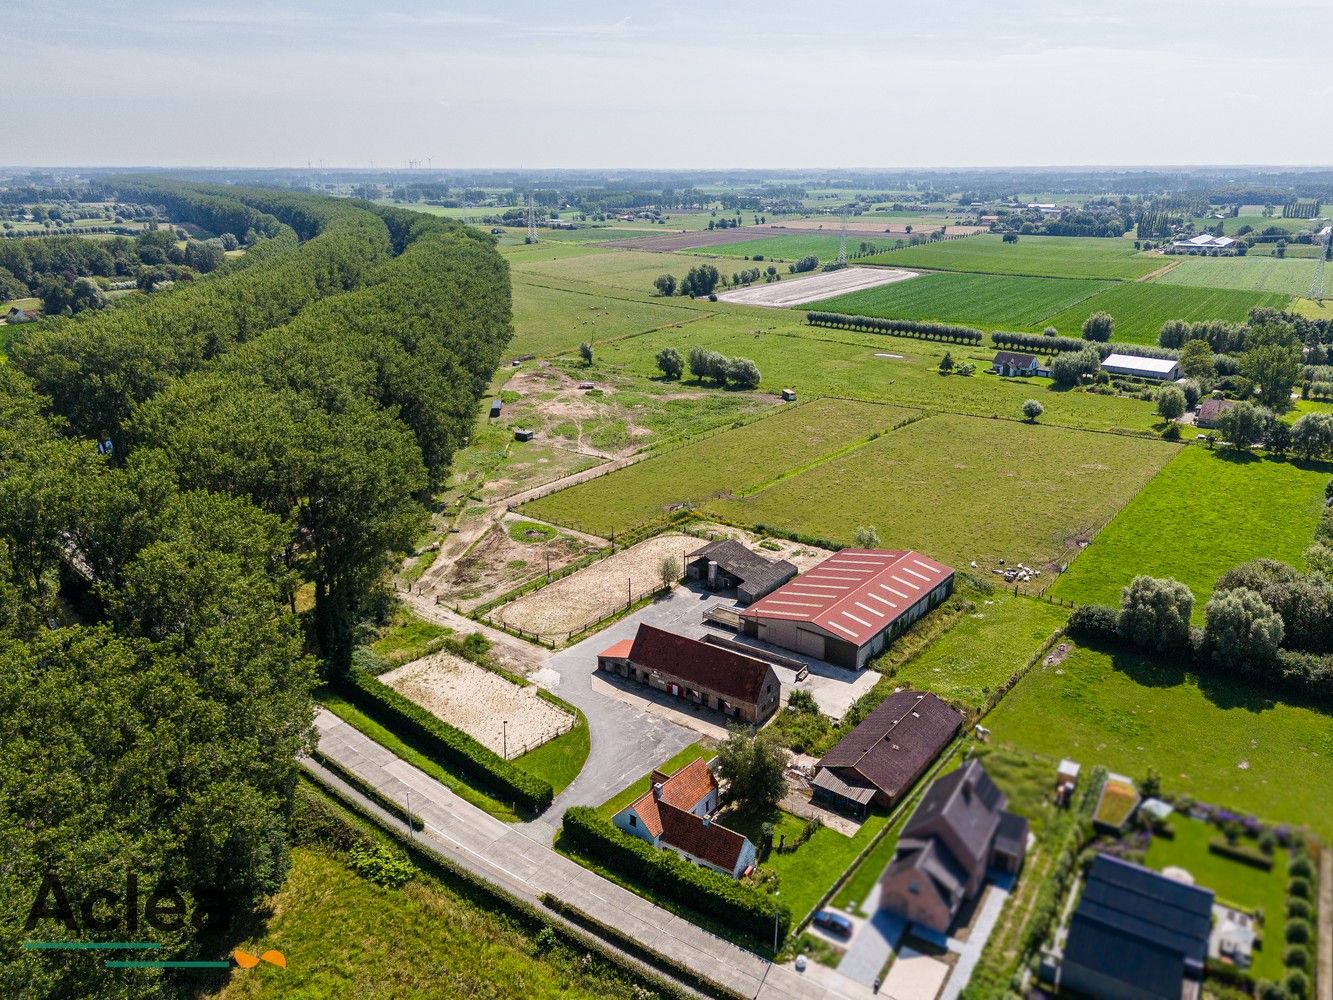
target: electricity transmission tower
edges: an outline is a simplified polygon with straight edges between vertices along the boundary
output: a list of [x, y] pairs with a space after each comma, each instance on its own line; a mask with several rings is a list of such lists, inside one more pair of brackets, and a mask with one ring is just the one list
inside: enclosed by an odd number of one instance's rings
[[837, 257], [837, 266], [840, 267], [846, 266], [848, 262], [848, 254], [847, 243], [848, 239], [847, 222], [847, 214], [844, 210], [841, 217], [841, 228], [839, 249]]
[[534, 200], [533, 194], [530, 192], [528, 197], [527, 216], [527, 234], [525, 242], [529, 244], [536, 244], [538, 240]]
[[1323, 297], [1325, 266], [1330, 250], [1330, 243], [1333, 239], [1333, 232], [1328, 232], [1322, 242], [1309, 297], [1316, 300], [1322, 301]]

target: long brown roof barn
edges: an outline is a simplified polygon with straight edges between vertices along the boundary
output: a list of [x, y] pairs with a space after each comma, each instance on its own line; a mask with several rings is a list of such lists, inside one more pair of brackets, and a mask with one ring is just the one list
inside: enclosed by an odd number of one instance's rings
[[813, 785], [816, 797], [859, 812], [871, 801], [886, 806], [894, 805], [915, 783], [961, 728], [964, 717], [933, 694], [902, 690], [888, 697], [860, 724], [819, 761]]

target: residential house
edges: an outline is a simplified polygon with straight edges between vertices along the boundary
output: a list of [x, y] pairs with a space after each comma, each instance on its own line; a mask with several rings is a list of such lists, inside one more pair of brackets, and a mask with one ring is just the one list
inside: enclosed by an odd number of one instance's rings
[[1028, 834], [1028, 820], [1006, 810], [1007, 798], [996, 786], [980, 762], [975, 759], [934, 782], [901, 831], [894, 858], [881, 877], [880, 908], [937, 933], [946, 934], [966, 901], [978, 897], [990, 869], [1016, 875], [1025, 857]]
[[864, 815], [872, 804], [887, 808], [897, 805], [963, 726], [963, 716], [933, 694], [902, 690], [890, 695], [818, 762], [811, 786], [814, 801], [858, 815]]
[[719, 804], [718, 783], [706, 761], [700, 757], [669, 776], [654, 769], [649, 791], [614, 816], [613, 821], [621, 829], [646, 841], [656, 848], [671, 849], [690, 862], [738, 878], [754, 866], [756, 857], [755, 847], [746, 837], [710, 819]]
[[1040, 364], [1035, 356], [1028, 354], [1005, 351], [999, 351], [995, 356], [992, 367], [992, 371], [1002, 376], [1029, 376], [1038, 374], [1041, 369]]
[[1093, 861], [1070, 925], [1055, 981], [1062, 991], [1107, 1000], [1178, 1000], [1198, 996], [1209, 947], [1214, 896], [1212, 891], [1176, 881], [1149, 869], [1101, 853]]
[[773, 645], [851, 669], [861, 670], [906, 628], [948, 597], [954, 586], [954, 569], [911, 550], [879, 550], [845, 548], [740, 612], [743, 632]]
[[780, 702], [780, 682], [771, 664], [760, 659], [641, 623], [635, 637], [615, 644], [598, 655], [597, 669], [617, 674], [747, 723], [761, 725], [776, 712]]
[[736, 589], [739, 602], [747, 605], [765, 596], [795, 576], [797, 572], [796, 566], [785, 560], [769, 560], [734, 540], [726, 539], [710, 543], [688, 555], [685, 566], [686, 577], [704, 581], [711, 591]]
[[1230, 399], [1210, 398], [1200, 401], [1196, 411], [1195, 425], [1202, 428], [1215, 428], [1221, 415], [1226, 411], [1235, 406], [1235, 401]]

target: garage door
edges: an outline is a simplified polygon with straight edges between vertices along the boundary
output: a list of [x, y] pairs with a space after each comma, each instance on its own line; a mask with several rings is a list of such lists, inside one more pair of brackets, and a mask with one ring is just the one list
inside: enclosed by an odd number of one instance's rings
[[796, 647], [798, 652], [817, 658], [823, 659], [825, 651], [825, 638], [822, 634], [798, 628], [796, 632]]

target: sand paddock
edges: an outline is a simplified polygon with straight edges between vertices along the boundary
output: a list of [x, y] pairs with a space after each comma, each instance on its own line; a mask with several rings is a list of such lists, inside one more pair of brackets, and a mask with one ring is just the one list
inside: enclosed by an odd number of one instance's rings
[[448, 653], [438, 653], [405, 665], [380, 676], [383, 682], [442, 720], [466, 733], [498, 754], [506, 752], [505, 731], [507, 727], [507, 753], [512, 759], [568, 731], [575, 722], [575, 717], [538, 696], [538, 686], [521, 687], [467, 660]]
[[784, 308], [820, 300], [851, 292], [918, 277], [917, 272], [891, 268], [850, 267], [834, 271], [769, 283], [753, 285], [719, 294], [719, 300], [732, 303]]
[[545, 587], [522, 597], [494, 611], [492, 615], [510, 626], [561, 640], [570, 632], [626, 606], [632, 588], [633, 599], [637, 600], [661, 587], [660, 565], [664, 557], [671, 556], [680, 562], [683, 554], [698, 549], [703, 543], [699, 539], [680, 534], [667, 534], [652, 538], [616, 553]]

